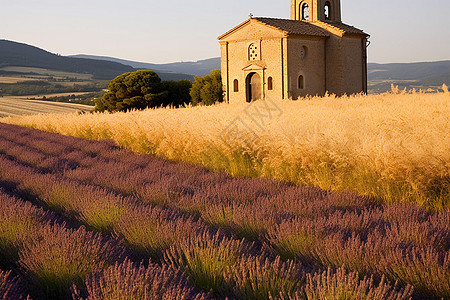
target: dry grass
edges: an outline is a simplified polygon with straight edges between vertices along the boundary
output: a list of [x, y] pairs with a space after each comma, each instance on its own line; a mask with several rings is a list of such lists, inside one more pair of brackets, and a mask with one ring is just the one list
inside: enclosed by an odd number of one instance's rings
[[225, 171], [234, 176], [265, 176], [333, 190], [350, 190], [388, 202], [412, 202], [437, 210], [449, 207], [450, 189], [450, 94], [403, 93], [394, 89], [392, 93], [368, 96], [361, 95], [338, 98], [331, 96], [295, 101], [256, 102], [252, 104], [229, 105], [225, 104], [209, 107], [192, 107], [181, 109], [160, 109], [111, 114], [65, 115], [44, 116], [40, 115], [1, 119], [1, 121], [90, 139], [113, 139], [121, 146], [137, 152], [148, 153], [173, 160], [190, 162], [215, 170]]

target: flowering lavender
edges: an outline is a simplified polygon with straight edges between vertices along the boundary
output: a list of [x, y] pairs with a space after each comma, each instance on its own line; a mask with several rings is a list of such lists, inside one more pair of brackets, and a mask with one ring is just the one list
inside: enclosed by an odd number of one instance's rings
[[123, 259], [124, 250], [117, 241], [107, 239], [82, 228], [76, 229], [69, 229], [62, 223], [60, 218], [51, 213], [35, 207], [31, 203], [7, 196], [0, 190], [0, 231], [0, 253], [4, 259], [9, 260], [9, 264], [17, 267], [24, 278], [33, 286], [32, 290], [39, 291], [47, 297], [64, 297], [72, 283], [81, 280], [89, 273], [98, 268], [105, 267]]
[[[122, 150], [111, 142], [96, 142], [0, 124], [0, 188], [17, 198], [0, 193], [0, 253], [20, 270], [31, 286], [36, 285], [58, 296], [67, 296], [69, 287], [76, 282], [75, 296], [97, 298], [144, 293], [151, 295], [162, 288], [151, 289], [150, 283], [167, 287], [167, 297], [195, 297], [192, 286], [221, 298], [277, 299], [302, 298], [351, 297], [372, 299], [449, 298], [450, 211], [433, 212], [408, 204], [377, 204], [369, 198], [346, 192], [339, 193], [298, 186], [268, 179], [233, 178], [184, 163], [175, 163]], [[139, 255], [130, 258], [136, 261], [123, 263], [125, 250], [139, 251]], [[160, 265], [139, 265], [141, 257], [147, 260], [151, 258]], [[180, 283], [180, 291], [174, 286], [165, 285], [172, 279]], [[45, 257], [52, 258], [56, 263], [54, 269]], [[55, 257], [64, 255], [73, 259], [59, 260]], [[120, 283], [121, 279], [131, 283], [126, 287]], [[61, 224], [68, 221], [73, 229]], [[83, 243], [74, 242], [74, 236]], [[98, 235], [88, 230], [104, 234]]]
[[96, 269], [107, 267], [123, 257], [123, 249], [112, 242], [105, 240], [98, 235], [88, 232], [82, 228], [75, 230], [69, 230], [59, 226], [44, 226], [33, 232], [33, 237], [29, 242], [24, 244], [19, 254], [19, 263], [22, 268], [26, 270], [30, 277], [46, 289], [47, 297], [63, 297], [74, 282], [79, 282], [88, 274]]
[[[201, 300], [209, 297], [192, 287], [180, 271], [174, 270], [166, 266], [160, 267], [151, 263], [146, 268], [143, 264], [137, 265], [128, 260], [120, 264], [116, 263], [115, 265], [91, 274], [86, 280], [87, 297], [84, 298], [89, 300], [102, 299], [108, 299], [112, 300], [121, 299], [186, 299]], [[82, 299], [81, 292], [75, 288], [73, 295], [73, 299]]]
[[[331, 299], [370, 299], [377, 300], [388, 299], [392, 300], [411, 299], [413, 288], [409, 285], [404, 289], [400, 289], [396, 286], [392, 286], [382, 277], [378, 285], [374, 285], [374, 279], [365, 277], [361, 280], [357, 272], [347, 272], [341, 267], [334, 272], [330, 268], [322, 273], [307, 274], [306, 279], [305, 293], [307, 298], [312, 300]], [[303, 298], [303, 295], [296, 294], [297, 298]]]
[[303, 269], [292, 261], [284, 262], [278, 257], [274, 260], [268, 258], [263, 256], [257, 257], [243, 258], [236, 264], [232, 267], [228, 267], [225, 273], [225, 279], [229, 286], [232, 286], [232, 294], [238, 299], [263, 299], [276, 298], [282, 295], [282, 299], [293, 295], [296, 291], [301, 289], [301, 285], [303, 282]]

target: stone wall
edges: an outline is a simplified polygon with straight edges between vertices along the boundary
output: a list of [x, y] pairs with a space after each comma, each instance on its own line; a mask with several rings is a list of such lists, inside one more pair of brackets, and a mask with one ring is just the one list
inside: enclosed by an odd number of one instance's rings
[[[288, 38], [288, 56], [287, 65], [289, 78], [288, 97], [295, 99], [309, 95], [324, 95], [326, 90], [325, 89], [325, 39], [317, 38]], [[303, 76], [303, 89], [300, 89], [298, 84], [299, 76]]]
[[[246, 79], [248, 75], [254, 72], [260, 76], [263, 83], [261, 87], [262, 94], [271, 98], [281, 99], [283, 91], [282, 82], [283, 82], [282, 73], [284, 69], [286, 78], [287, 67], [282, 65], [282, 57], [286, 57], [286, 45], [282, 46], [283, 41], [283, 34], [278, 31], [259, 24], [249, 23], [245, 27], [221, 41], [222, 63], [222, 77], [225, 88], [228, 82], [229, 95], [224, 97], [231, 103], [238, 102], [245, 102], [247, 98], [246, 87]], [[251, 44], [257, 45], [260, 52], [257, 60], [249, 60], [248, 49]], [[273, 89], [268, 91], [267, 78], [272, 76], [273, 85]], [[238, 92], [234, 92], [234, 80], [238, 80]], [[227, 50], [228, 46], [228, 73], [227, 70], [227, 60], [226, 56]]]

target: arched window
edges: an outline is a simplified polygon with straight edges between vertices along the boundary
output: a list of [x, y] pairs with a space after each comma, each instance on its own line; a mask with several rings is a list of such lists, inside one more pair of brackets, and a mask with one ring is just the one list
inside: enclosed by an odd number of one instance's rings
[[298, 78], [298, 89], [304, 89], [304, 79], [303, 75], [300, 75]]
[[239, 83], [237, 79], [235, 79], [233, 83], [234, 87], [234, 92], [239, 92]]
[[325, 20], [330, 20], [331, 16], [331, 5], [329, 1], [328, 0], [325, 4], [324, 8], [324, 12]]
[[301, 8], [302, 14], [302, 20], [308, 20], [310, 19], [309, 12], [309, 5], [306, 3], [305, 2], [302, 6], [302, 10]]
[[268, 90], [273, 90], [273, 79], [272, 77], [268, 77], [267, 86], [268, 86]]
[[248, 51], [248, 60], [252, 61], [259, 60], [259, 49], [258, 45], [257, 45], [253, 43], [253, 44], [250, 45]]

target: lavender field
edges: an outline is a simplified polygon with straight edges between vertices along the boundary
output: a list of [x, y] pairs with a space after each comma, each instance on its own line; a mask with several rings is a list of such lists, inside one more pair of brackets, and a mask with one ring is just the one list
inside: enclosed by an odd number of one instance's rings
[[416, 299], [450, 299], [450, 214], [448, 210], [433, 213], [412, 204], [380, 204], [352, 193], [338, 193], [266, 179], [233, 178], [184, 163], [177, 163], [121, 149], [109, 141], [97, 142], [24, 128], [0, 123], [0, 299], [110, 299]]

